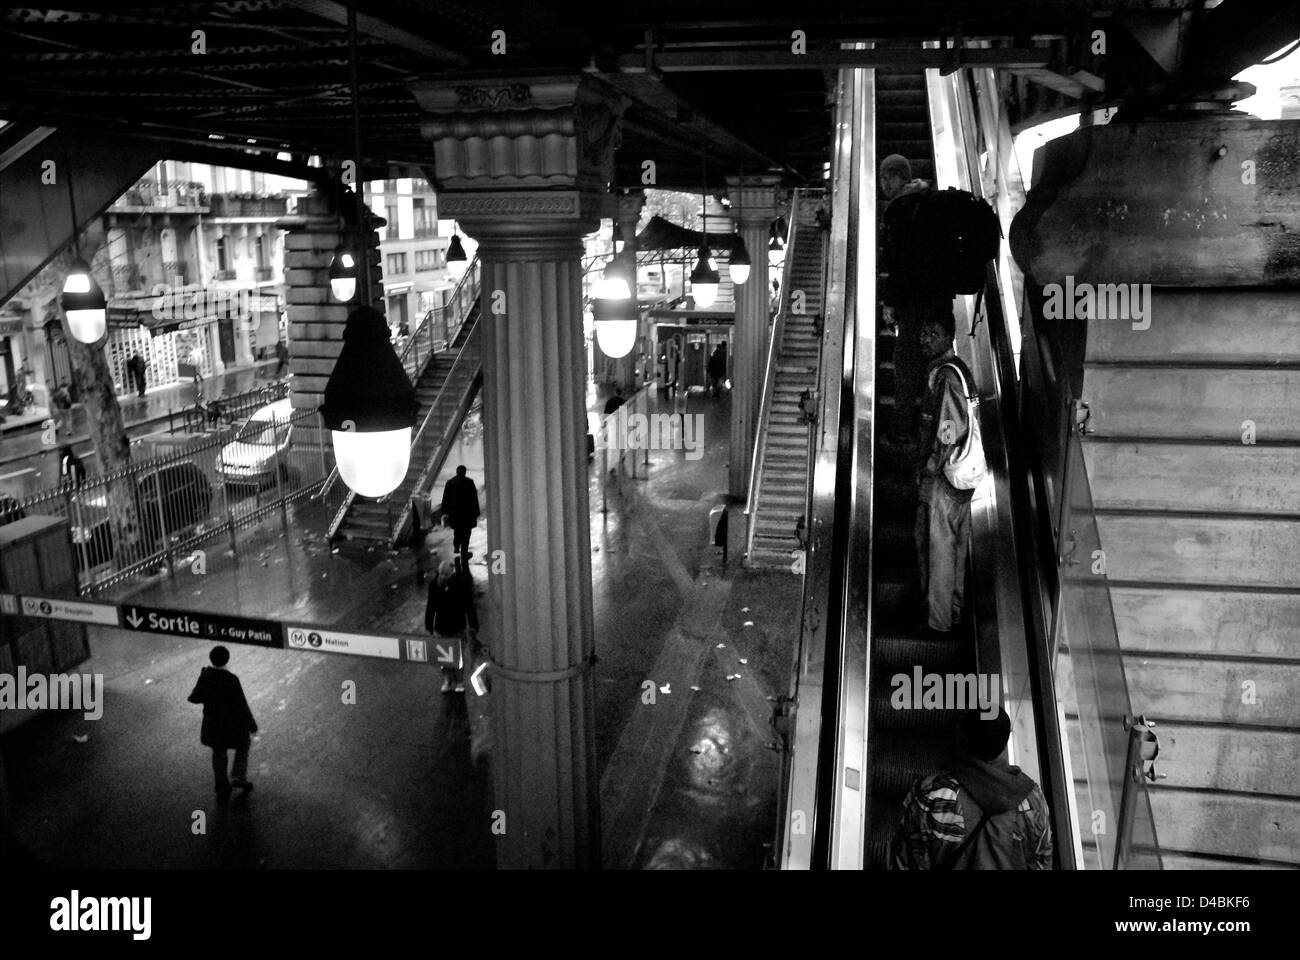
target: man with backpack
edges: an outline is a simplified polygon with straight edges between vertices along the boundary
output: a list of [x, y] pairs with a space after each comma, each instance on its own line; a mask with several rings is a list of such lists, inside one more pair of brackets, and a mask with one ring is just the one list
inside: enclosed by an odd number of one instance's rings
[[922, 350], [929, 362], [926, 372], [927, 392], [923, 406], [922, 427], [923, 442], [917, 471], [918, 497], [915, 531], [923, 608], [922, 628], [930, 637], [946, 637], [961, 617], [970, 533], [970, 503], [975, 489], [986, 471], [974, 405], [976, 399], [973, 376], [953, 349], [954, 321], [951, 312], [931, 316], [923, 323], [920, 337]]
[[995, 719], [978, 710], [961, 711], [956, 728], [958, 755], [948, 761], [940, 772], [917, 780], [905, 798], [899, 823], [890, 845], [890, 868], [900, 870], [992, 869], [997, 870], [1051, 870], [1053, 847], [1049, 813], [1044, 795], [1033, 779], [1006, 761], [1011, 721], [1001, 708]]
[[881, 190], [885, 200], [881, 263], [886, 273], [881, 286], [884, 322], [897, 330], [893, 356], [894, 370], [894, 407], [888, 440], [897, 447], [915, 442], [916, 412], [923, 364], [919, 342], [920, 327], [927, 317], [937, 312], [950, 311], [952, 297], [930, 280], [927, 259], [931, 254], [915, 238], [923, 230], [919, 220], [925, 216], [926, 201], [933, 192], [932, 185], [926, 181], [912, 178], [909, 160], [895, 153], [885, 158], [880, 167]]
[[883, 214], [881, 261], [885, 274], [881, 287], [885, 322], [898, 328], [894, 354], [894, 411], [890, 442], [907, 445], [915, 438], [916, 402], [922, 390], [920, 327], [930, 316], [951, 316], [954, 295], [981, 293], [986, 281], [988, 264], [1000, 250], [1001, 231], [997, 216], [987, 202], [966, 191], [955, 189], [935, 190], [925, 181], [911, 178], [910, 163], [898, 154], [884, 159], [880, 169], [881, 190], [888, 202]]

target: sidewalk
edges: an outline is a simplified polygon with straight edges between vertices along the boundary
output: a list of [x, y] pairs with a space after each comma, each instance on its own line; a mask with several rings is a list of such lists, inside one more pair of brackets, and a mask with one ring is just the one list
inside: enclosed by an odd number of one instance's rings
[[[195, 402], [195, 388], [192, 381], [153, 388], [142, 398], [133, 393], [117, 397], [127, 431], [161, 421], [165, 424], [170, 410], [178, 415]], [[0, 443], [0, 466], [52, 453], [50, 446], [43, 443], [41, 426], [39, 420], [17, 430], [6, 429]], [[259, 379], [258, 373], [273, 371], [277, 361], [273, 359], [228, 371], [219, 377], [208, 377], [204, 382], [205, 393], [211, 397], [223, 392], [228, 395], [244, 392], [266, 382]], [[90, 441], [85, 410], [79, 403], [72, 410], [72, 431], [60, 430], [58, 437], [59, 444], [72, 443], [76, 452], [85, 459], [87, 468], [92, 474], [100, 471]]]

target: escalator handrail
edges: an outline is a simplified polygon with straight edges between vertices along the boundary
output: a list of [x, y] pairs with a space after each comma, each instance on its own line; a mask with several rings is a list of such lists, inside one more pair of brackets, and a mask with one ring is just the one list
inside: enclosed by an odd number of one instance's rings
[[767, 446], [767, 423], [770, 418], [780, 348], [784, 333], [785, 318], [789, 307], [790, 279], [793, 267], [793, 251], [797, 238], [798, 209], [803, 200], [803, 190], [795, 189], [792, 193], [786, 251], [783, 267], [780, 300], [769, 338], [765, 370], [749, 473], [746, 502], [744, 512], [746, 519], [746, 535], [744, 555], [748, 557], [752, 549], [756, 526], [759, 489], [762, 481], [764, 460]]

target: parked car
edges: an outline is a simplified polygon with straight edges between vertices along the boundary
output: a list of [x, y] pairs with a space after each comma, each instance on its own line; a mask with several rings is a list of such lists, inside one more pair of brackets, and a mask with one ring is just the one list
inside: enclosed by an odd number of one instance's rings
[[[210, 517], [212, 498], [211, 484], [199, 466], [191, 460], [184, 460], [143, 473], [138, 479], [134, 497], [146, 551], [163, 549], [167, 538], [186, 534]], [[72, 495], [72, 536], [79, 571], [109, 562], [116, 555], [116, 545], [107, 487], [98, 486], [93, 490]]]
[[216, 462], [216, 473], [227, 486], [249, 486], [257, 488], [274, 485], [276, 481], [276, 466], [278, 462], [282, 480], [289, 481], [288, 453], [292, 443], [292, 430], [289, 422], [292, 412], [291, 399], [285, 398], [262, 407], [252, 414], [230, 443], [226, 444]]

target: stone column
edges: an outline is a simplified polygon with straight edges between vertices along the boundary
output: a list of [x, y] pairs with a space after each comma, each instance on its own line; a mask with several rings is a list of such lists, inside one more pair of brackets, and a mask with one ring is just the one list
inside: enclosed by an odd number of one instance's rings
[[482, 269], [483, 377], [489, 556], [501, 558], [505, 569], [490, 576], [493, 752], [496, 828], [498, 866], [513, 868], [596, 868], [600, 864], [598, 794], [594, 747], [593, 620], [585, 434], [586, 430], [581, 285], [582, 237], [613, 211], [606, 192], [623, 98], [596, 79], [585, 77], [429, 81], [412, 87], [427, 116], [420, 129], [433, 142], [440, 211], [477, 240]]
[[777, 216], [777, 189], [781, 179], [777, 175], [727, 177], [732, 213], [753, 262], [749, 279], [734, 289], [736, 307], [732, 352], [729, 363], [732, 386], [732, 420], [729, 465], [729, 493], [733, 500], [742, 501], [747, 497], [749, 476], [759, 412], [768, 345], [769, 303], [767, 281], [767, 247], [771, 223]]
[[[316, 410], [323, 401], [322, 394], [340, 352], [347, 317], [360, 303], [359, 297], [348, 303], [339, 303], [330, 293], [329, 268], [338, 244], [350, 244], [349, 220], [337, 211], [335, 199], [317, 191], [298, 200], [296, 214], [277, 220], [275, 226], [286, 231], [284, 250], [288, 348], [292, 406], [296, 410]], [[366, 247], [370, 257], [372, 305], [382, 313], [384, 304], [377, 228], [385, 223], [381, 218], [370, 216]], [[320, 436], [320, 424], [309, 419], [295, 429], [295, 442], [315, 451], [323, 443], [329, 450], [330, 438]], [[356, 202], [350, 193], [345, 202]]]

